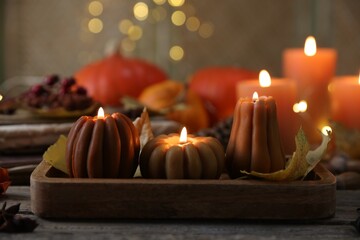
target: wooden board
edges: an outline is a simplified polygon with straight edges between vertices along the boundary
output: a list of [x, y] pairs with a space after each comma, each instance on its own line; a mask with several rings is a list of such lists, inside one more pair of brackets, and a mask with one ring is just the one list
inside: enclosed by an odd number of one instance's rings
[[315, 169], [311, 180], [287, 182], [273, 182], [257, 180], [232, 180], [228, 179], [214, 180], [173, 180], [151, 179], [70, 179], [63, 175], [43, 160], [31, 175], [31, 208], [36, 215], [46, 218], [135, 218], [139, 219], [152, 218], [157, 219], [161, 218], [174, 219], [202, 218], [221, 219], [294, 219], [298, 220], [327, 218], [333, 216], [335, 212], [336, 179], [329, 171], [319, 164]]

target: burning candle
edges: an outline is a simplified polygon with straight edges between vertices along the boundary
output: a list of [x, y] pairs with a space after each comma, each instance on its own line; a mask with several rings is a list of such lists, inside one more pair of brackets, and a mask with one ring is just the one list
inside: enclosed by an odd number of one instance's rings
[[65, 156], [68, 170], [70, 177], [83, 178], [129, 178], [134, 175], [137, 165], [140, 148], [140, 141], [138, 132], [130, 119], [121, 113], [105, 114], [103, 108], [99, 108], [97, 116], [82, 116], [76, 121], [70, 130], [68, 137]]
[[277, 119], [276, 106], [274, 99], [271, 97], [258, 97], [254, 94], [253, 99], [247, 98], [242, 98], [238, 100], [234, 113], [234, 118], [229, 141], [226, 151], [226, 164], [230, 177], [235, 178], [240, 176], [240, 170], [255, 171], [265, 173], [274, 172], [283, 169], [285, 165], [285, 158], [281, 144]]
[[217, 139], [210, 137], [196, 137], [192, 135], [188, 135], [185, 126], [180, 134], [161, 135], [149, 141], [143, 148], [140, 155], [140, 168], [142, 176], [146, 178], [186, 179], [198, 179], [202, 178], [207, 179], [214, 179], [219, 178], [223, 168], [225, 155], [223, 147]]
[[321, 143], [321, 136], [320, 131], [323, 126], [328, 124], [327, 122], [329, 115], [329, 98], [327, 89], [330, 81], [334, 75], [336, 65], [337, 53], [334, 49], [328, 48], [317, 48], [315, 37], [309, 36], [306, 40], [304, 49], [299, 48], [287, 49], [283, 52], [283, 73], [285, 77], [295, 80], [297, 84], [300, 99], [304, 100], [308, 103], [307, 115], [306, 113], [308, 119], [303, 119], [302, 125], [310, 143]]
[[261, 95], [267, 96], [271, 96], [276, 100], [277, 112], [277, 116], [279, 124], [281, 139], [283, 143], [285, 154], [292, 154], [295, 149], [295, 136], [300, 126], [299, 117], [293, 110], [293, 106], [297, 101], [297, 94], [296, 83], [289, 79], [271, 78], [269, 73], [265, 70], [261, 70], [259, 74], [259, 79], [246, 80], [241, 82], [237, 84], [237, 98], [251, 97], [254, 92], [257, 92]]
[[344, 76], [335, 78], [331, 83], [329, 87], [331, 99], [331, 119], [341, 124], [350, 129], [355, 129], [360, 130], [360, 115], [357, 109], [360, 102], [360, 72], [358, 76]]

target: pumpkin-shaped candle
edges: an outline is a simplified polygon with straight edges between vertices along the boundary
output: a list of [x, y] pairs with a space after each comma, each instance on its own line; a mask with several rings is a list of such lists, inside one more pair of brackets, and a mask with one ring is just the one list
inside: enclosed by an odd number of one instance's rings
[[225, 155], [223, 147], [217, 139], [210, 137], [195, 137], [186, 133], [186, 128], [183, 128], [181, 135], [177, 134], [161, 135], [149, 141], [143, 148], [140, 155], [140, 168], [142, 176], [146, 178], [184, 179], [215, 179], [219, 178], [223, 168]]
[[68, 169], [71, 177], [86, 178], [129, 178], [133, 176], [136, 170], [138, 157], [140, 149], [139, 133], [129, 118], [121, 113], [114, 113], [111, 115], [105, 115], [101, 107], [96, 117], [84, 116], [80, 117], [74, 124], [69, 132], [66, 150], [66, 160]]

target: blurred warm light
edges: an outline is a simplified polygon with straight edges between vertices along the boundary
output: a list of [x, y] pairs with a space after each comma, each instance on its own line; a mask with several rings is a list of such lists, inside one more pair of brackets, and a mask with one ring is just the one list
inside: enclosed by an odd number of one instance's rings
[[169, 50], [169, 55], [171, 59], [175, 61], [179, 61], [183, 58], [184, 54], [184, 51], [182, 47], [176, 45], [176, 46], [171, 47], [170, 52]]
[[267, 87], [271, 86], [271, 78], [269, 73], [265, 70], [261, 70], [259, 74], [259, 83], [261, 87]]
[[200, 26], [200, 22], [198, 18], [194, 17], [189, 17], [186, 21], [186, 26], [188, 30], [193, 32], [198, 30]]
[[293, 110], [295, 113], [306, 112], [307, 110], [307, 102], [304, 100], [300, 101], [299, 103], [295, 103], [293, 106]]
[[121, 49], [127, 52], [132, 52], [134, 51], [136, 47], [136, 43], [132, 40], [128, 38], [124, 38], [123, 40], [122, 38], [121, 45]]
[[199, 35], [204, 38], [208, 38], [212, 36], [214, 32], [214, 28], [213, 24], [209, 23], [204, 23], [200, 25], [199, 31]]
[[100, 16], [102, 14], [103, 10], [103, 4], [101, 2], [97, 1], [93, 1], [89, 3], [88, 9], [89, 13], [94, 16]]
[[254, 92], [252, 97], [253, 101], [257, 101], [259, 97], [257, 92]]
[[119, 31], [124, 34], [128, 34], [129, 28], [133, 26], [133, 22], [131, 20], [127, 19], [124, 19], [120, 21], [118, 27]]
[[358, 84], [360, 84], [360, 71], [359, 71]]
[[316, 41], [314, 37], [313, 36], [309, 36], [309, 38], [308, 36], [305, 42], [304, 51], [304, 52], [306, 56], [314, 56], [316, 53], [317, 49], [316, 45]]
[[184, 5], [185, 1], [186, 0], [168, 0], [168, 2], [171, 6], [175, 7], [179, 7], [183, 5]]
[[129, 28], [128, 33], [130, 39], [136, 41], [134, 40], [138, 40], [142, 37], [143, 31], [141, 27], [136, 25], [134, 25]]
[[148, 6], [146, 3], [142, 2], [139, 2], [135, 4], [133, 8], [133, 12], [136, 19], [141, 21], [146, 19], [148, 16], [149, 11]]
[[159, 22], [165, 19], [167, 15], [167, 13], [164, 7], [160, 6], [158, 6], [152, 10], [151, 15], [156, 22]]
[[0, 102], [3, 98], [3, 97], [0, 93]]
[[95, 33], [100, 33], [102, 31], [103, 27], [103, 22], [98, 18], [92, 18], [88, 23], [88, 28], [90, 32]]
[[182, 143], [186, 143], [187, 141], [187, 131], [186, 127], [183, 127], [183, 128], [180, 134], [179, 142]]
[[158, 5], [162, 5], [167, 1], [165, 0], [153, 0], [154, 3]]
[[328, 136], [330, 134], [328, 133], [329, 131], [331, 135], [332, 129], [330, 126], [324, 126], [321, 130], [321, 131], [323, 134]]
[[171, 19], [172, 23], [177, 26], [180, 26], [184, 24], [186, 20], [186, 16], [184, 12], [182, 11], [176, 11], [172, 13]]

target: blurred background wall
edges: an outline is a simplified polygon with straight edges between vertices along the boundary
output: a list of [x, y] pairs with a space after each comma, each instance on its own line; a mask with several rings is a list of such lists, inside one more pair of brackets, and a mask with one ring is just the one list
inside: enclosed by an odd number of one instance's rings
[[[338, 50], [337, 75], [358, 73], [360, 66], [360, 0], [295, 0], [291, 1], [277, 0], [187, 0], [180, 6], [173, 6], [179, 1], [145, 0], [134, 1], [126, 0], [25, 0], [2, 0], [0, 4], [1, 26], [1, 42], [0, 81], [17, 76], [40, 76], [55, 73], [65, 76], [69, 76], [86, 64], [102, 58], [105, 51], [115, 44], [120, 46], [124, 56], [143, 58], [156, 63], [166, 70], [171, 79], [185, 80], [195, 71], [200, 68], [217, 65], [229, 65], [258, 70], [265, 68], [274, 76], [281, 76], [281, 57], [283, 49], [291, 47], [303, 47], [306, 36], [315, 35], [319, 47], [331, 47]], [[168, 52], [173, 48], [172, 57]]]

